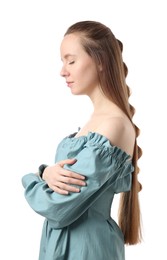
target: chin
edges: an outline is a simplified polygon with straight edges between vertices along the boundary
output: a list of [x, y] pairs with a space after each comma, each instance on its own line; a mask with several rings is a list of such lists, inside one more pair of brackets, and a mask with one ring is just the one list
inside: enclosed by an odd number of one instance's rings
[[82, 91], [72, 90], [71, 88], [71, 93], [74, 95], [84, 95], [86, 94]]

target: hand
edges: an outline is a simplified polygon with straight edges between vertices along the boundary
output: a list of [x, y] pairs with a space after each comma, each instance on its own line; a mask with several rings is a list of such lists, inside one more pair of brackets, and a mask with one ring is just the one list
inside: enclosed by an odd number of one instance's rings
[[46, 167], [43, 173], [43, 178], [51, 189], [60, 194], [67, 194], [70, 192], [80, 192], [80, 189], [76, 187], [70, 185], [70, 184], [74, 184], [80, 186], [85, 186], [86, 184], [85, 180], [84, 182], [85, 177], [84, 176], [65, 169], [63, 168], [65, 164], [74, 164], [76, 161], [76, 159], [67, 159], [54, 164], [56, 165]]

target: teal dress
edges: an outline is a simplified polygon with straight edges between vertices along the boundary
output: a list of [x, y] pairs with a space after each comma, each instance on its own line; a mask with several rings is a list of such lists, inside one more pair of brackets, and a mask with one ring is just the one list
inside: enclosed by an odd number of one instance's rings
[[110, 216], [112, 202], [115, 194], [131, 190], [131, 183], [133, 168], [131, 160], [129, 155], [118, 147], [112, 145], [106, 137], [97, 133], [89, 132], [87, 136], [75, 137], [75, 135], [71, 135], [63, 139], [58, 146], [55, 159], [55, 162], [69, 158], [76, 158], [77, 162], [72, 165], [67, 165], [63, 168], [82, 174], [86, 177], [87, 186], [81, 187], [80, 193], [71, 193], [68, 195], [61, 195], [52, 191], [48, 186], [45, 181], [35, 174], [31, 173], [27, 174], [22, 177], [22, 183], [25, 189], [25, 197], [31, 208], [36, 212], [45, 218], [43, 228], [40, 246], [39, 260], [125, 260], [124, 243], [124, 238], [120, 229], [114, 220]]

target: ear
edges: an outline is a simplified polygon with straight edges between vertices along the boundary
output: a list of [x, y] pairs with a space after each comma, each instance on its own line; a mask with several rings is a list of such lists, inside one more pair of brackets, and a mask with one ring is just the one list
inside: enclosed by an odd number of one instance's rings
[[103, 64], [99, 64], [98, 67], [98, 71], [102, 71], [103, 70], [102, 65]]

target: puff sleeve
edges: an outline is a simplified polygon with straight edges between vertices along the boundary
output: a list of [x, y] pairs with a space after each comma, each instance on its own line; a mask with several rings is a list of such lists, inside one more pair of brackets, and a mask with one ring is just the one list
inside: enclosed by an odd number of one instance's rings
[[38, 176], [31, 173], [23, 176], [22, 183], [25, 189], [25, 198], [34, 211], [45, 217], [53, 228], [62, 228], [72, 223], [82, 215], [109, 187], [112, 193], [116, 193], [130, 190], [131, 184], [131, 173], [134, 170], [128, 155], [123, 151], [117, 147], [111, 145], [107, 139], [100, 135], [91, 133], [86, 137], [74, 141], [73, 151], [70, 147], [72, 139], [67, 139], [59, 145], [58, 153], [62, 154], [56, 158], [60, 160], [63, 155], [63, 151], [66, 151], [66, 158], [71, 158], [73, 152], [77, 161], [74, 165], [66, 165], [65, 168], [78, 173], [85, 175], [87, 180], [87, 186], [81, 187], [80, 193], [71, 193], [67, 195], [60, 195], [49, 188], [45, 181], [44, 181]]

